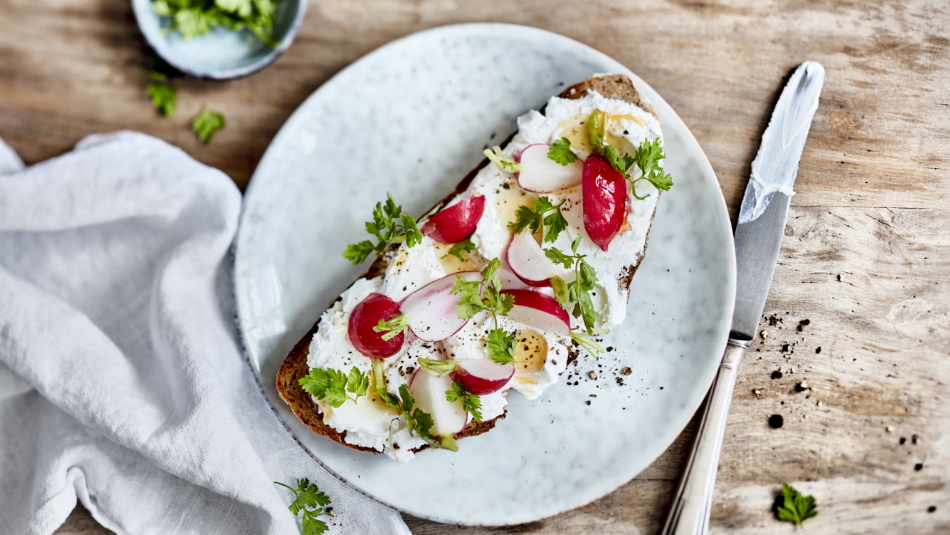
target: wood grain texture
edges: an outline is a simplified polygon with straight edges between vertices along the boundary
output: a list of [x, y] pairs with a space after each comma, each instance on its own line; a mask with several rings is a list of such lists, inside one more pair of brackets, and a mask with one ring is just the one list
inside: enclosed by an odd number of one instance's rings
[[[816, 496], [820, 515], [806, 523], [811, 534], [950, 534], [950, 170], [950, 5], [946, 1], [720, 0], [544, 0], [463, 2], [452, 0], [323, 0], [311, 2], [297, 41], [274, 65], [248, 78], [222, 83], [179, 78], [179, 115], [161, 119], [145, 98], [144, 48], [126, 0], [0, 0], [0, 135], [31, 164], [64, 153], [85, 135], [128, 128], [148, 132], [183, 148], [199, 160], [224, 170], [243, 188], [272, 136], [298, 104], [337, 71], [380, 45], [418, 30], [455, 22], [500, 21], [540, 27], [567, 35], [613, 56], [643, 77], [672, 104], [705, 148], [735, 218], [751, 161], [785, 76], [806, 58], [822, 62], [828, 78], [801, 164], [780, 259], [761, 332], [741, 366], [713, 506], [713, 533], [794, 533], [793, 525], [776, 521], [769, 508], [782, 481]], [[657, 533], [688, 447], [686, 437], [631, 483], [597, 502], [541, 522], [502, 529], [460, 528], [406, 518], [416, 534], [559, 533]], [[186, 126], [204, 103], [226, 115], [228, 124], [208, 147], [200, 144]], [[60, 533], [104, 534], [79, 507]], [[773, 413], [784, 416], [784, 426], [775, 430], [766, 423]]]

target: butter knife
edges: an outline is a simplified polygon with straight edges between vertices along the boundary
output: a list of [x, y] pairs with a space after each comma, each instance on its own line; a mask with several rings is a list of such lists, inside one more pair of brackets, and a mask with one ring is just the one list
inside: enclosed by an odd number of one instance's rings
[[731, 332], [719, 371], [707, 398], [704, 411], [687, 465], [669, 513], [662, 535], [699, 535], [708, 533], [709, 516], [725, 425], [735, 383], [737, 369], [744, 350], [754, 337], [765, 304], [781, 245], [788, 210], [801, 155], [818, 102], [824, 79], [824, 68], [819, 64], [809, 60], [798, 67], [781, 93], [751, 168], [751, 174], [743, 199], [734, 238], [737, 257], [737, 291]]

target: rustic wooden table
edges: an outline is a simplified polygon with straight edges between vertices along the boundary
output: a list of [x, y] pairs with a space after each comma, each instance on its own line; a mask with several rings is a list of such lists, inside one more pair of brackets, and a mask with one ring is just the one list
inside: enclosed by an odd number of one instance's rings
[[[317, 0], [310, 3], [304, 25], [290, 51], [263, 72], [230, 83], [179, 79], [179, 114], [168, 119], [156, 115], [144, 93], [146, 52], [127, 0], [0, 0], [0, 134], [29, 164], [62, 154], [87, 134], [125, 129], [147, 132], [181, 147], [200, 161], [223, 169], [243, 188], [276, 130], [302, 100], [341, 68], [388, 41], [431, 26], [470, 21], [501, 21], [540, 27], [572, 37], [613, 56], [644, 78], [672, 104], [704, 147], [718, 175], [734, 219], [751, 163], [784, 76], [805, 59], [817, 60], [827, 68], [827, 80], [802, 161], [777, 270], [758, 339], [741, 366], [718, 475], [712, 522], [714, 533], [793, 533], [793, 525], [776, 521], [770, 509], [781, 482], [790, 482], [817, 499], [820, 516], [807, 522], [809, 534], [950, 534], [950, 159], [950, 5], [945, 1], [873, 1], [629, 0], [545, 0], [460, 2], [456, 0]], [[629, 484], [592, 504], [537, 523], [504, 529], [460, 528], [405, 518], [416, 534], [552, 533], [657, 533], [688, 449], [689, 429], [671, 449]], [[187, 125], [204, 103], [225, 114], [228, 124], [208, 147], [197, 142]], [[79, 506], [58, 533], [89, 535], [107, 533]], [[783, 415], [785, 425], [775, 430], [766, 423], [773, 414]]]

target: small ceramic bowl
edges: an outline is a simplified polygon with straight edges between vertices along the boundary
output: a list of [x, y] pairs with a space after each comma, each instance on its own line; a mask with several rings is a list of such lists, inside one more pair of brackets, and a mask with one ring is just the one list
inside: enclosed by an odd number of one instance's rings
[[155, 13], [151, 6], [151, 0], [132, 0], [133, 10], [139, 27], [151, 47], [168, 63], [183, 72], [197, 77], [222, 80], [244, 76], [257, 71], [268, 65], [289, 47], [301, 24], [305, 12], [306, 0], [280, 0], [276, 8], [273, 31], [274, 39], [278, 44], [275, 48], [268, 46], [247, 30], [233, 31], [217, 26], [210, 33], [185, 41], [178, 32], [167, 32], [171, 22], [168, 17], [162, 17]]

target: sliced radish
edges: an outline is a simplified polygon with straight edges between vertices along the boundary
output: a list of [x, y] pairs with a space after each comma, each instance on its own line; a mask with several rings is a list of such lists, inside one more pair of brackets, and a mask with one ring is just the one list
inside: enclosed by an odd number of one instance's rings
[[446, 444], [454, 444], [453, 436], [464, 428], [468, 420], [468, 414], [459, 401], [449, 402], [446, 398], [446, 392], [452, 389], [453, 380], [451, 376], [436, 377], [419, 369], [417, 369], [410, 378], [409, 389], [416, 401], [416, 407], [432, 416], [434, 424], [430, 431], [432, 435], [442, 438], [443, 447], [450, 447]]
[[468, 319], [458, 318], [457, 309], [458, 296], [451, 294], [451, 290], [459, 275], [470, 281], [482, 280], [481, 274], [473, 271], [453, 273], [430, 283], [412, 293], [402, 300], [399, 306], [406, 319], [408, 326], [416, 336], [425, 341], [434, 342], [443, 340], [456, 333], [467, 323]]
[[621, 173], [612, 167], [604, 157], [598, 154], [591, 154], [585, 162], [583, 169], [583, 204], [584, 226], [590, 239], [603, 250], [607, 251], [609, 244], [618, 233], [625, 218], [627, 190], [625, 180]]
[[517, 277], [530, 286], [550, 286], [550, 278], [556, 275], [555, 266], [545, 255], [541, 247], [529, 232], [522, 232], [514, 235], [508, 247], [506, 254], [506, 260], [512, 271]]
[[477, 195], [467, 198], [453, 205], [438, 212], [429, 219], [421, 228], [422, 233], [441, 243], [452, 244], [462, 241], [473, 233], [484, 211], [485, 205], [485, 196]]
[[387, 341], [382, 338], [384, 333], [377, 332], [373, 330], [380, 320], [388, 320], [400, 314], [400, 308], [398, 304], [387, 296], [376, 293], [371, 293], [365, 299], [355, 306], [349, 318], [348, 331], [348, 337], [353, 346], [362, 354], [372, 359], [377, 359], [391, 356], [398, 352], [404, 343], [404, 334], [400, 333]]
[[488, 359], [469, 359], [458, 361], [458, 367], [454, 374], [454, 378], [460, 382], [470, 394], [483, 395], [495, 393], [507, 384], [515, 372], [515, 367], [513, 363], [500, 364]]
[[514, 305], [506, 316], [512, 320], [535, 328], [565, 336], [570, 334], [570, 318], [568, 314], [554, 298], [533, 290], [503, 290], [501, 294], [511, 294], [514, 298]]
[[504, 255], [500, 258], [501, 264], [497, 272], [502, 282], [502, 287], [508, 289], [520, 289], [529, 288], [530, 286], [525, 283], [513, 272], [504, 257], [508, 255]]
[[522, 169], [518, 175], [518, 183], [524, 190], [541, 193], [547, 193], [579, 184], [582, 180], [582, 165], [576, 161], [565, 166], [554, 161], [548, 157], [548, 152], [552, 146], [547, 144], [534, 144], [525, 148], [520, 155], [520, 162]]

